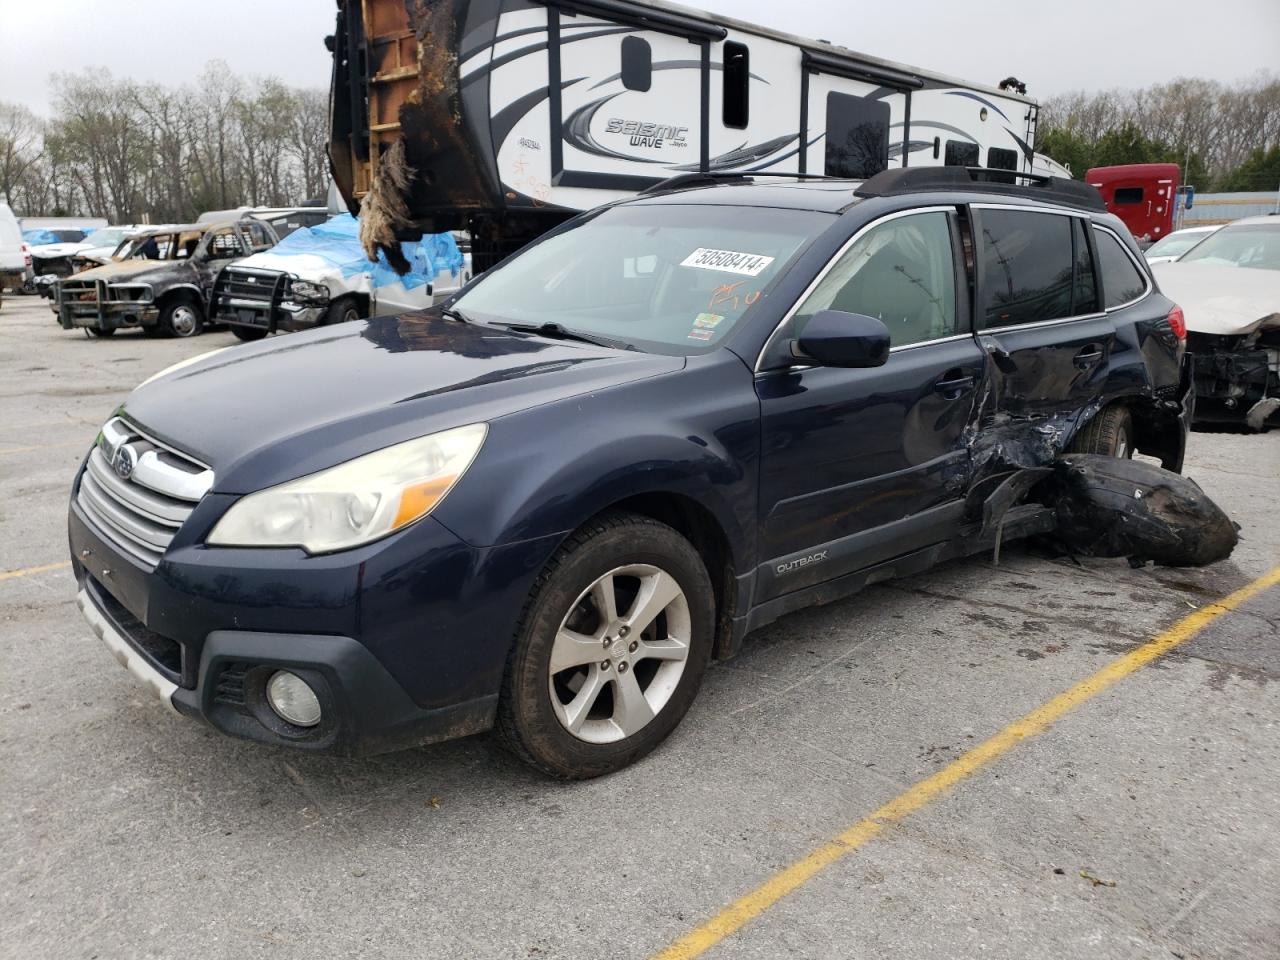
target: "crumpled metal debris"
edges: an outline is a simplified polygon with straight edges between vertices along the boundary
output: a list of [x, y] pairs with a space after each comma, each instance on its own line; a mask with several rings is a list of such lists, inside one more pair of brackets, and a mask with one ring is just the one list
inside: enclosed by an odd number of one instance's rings
[[1228, 558], [1239, 540], [1238, 527], [1194, 481], [1149, 463], [1101, 455], [1073, 454], [1059, 458], [1037, 497], [1055, 509], [1059, 526], [1054, 536], [1078, 554], [1095, 557], [1127, 557], [1135, 567], [1150, 561], [1163, 566], [1203, 566]]

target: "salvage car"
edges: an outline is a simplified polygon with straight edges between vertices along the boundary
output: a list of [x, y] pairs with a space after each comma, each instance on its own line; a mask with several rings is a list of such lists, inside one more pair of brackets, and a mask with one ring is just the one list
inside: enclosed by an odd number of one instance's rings
[[64, 329], [85, 329], [91, 336], [106, 337], [123, 328], [141, 328], [150, 333], [178, 337], [191, 337], [203, 332], [207, 299], [216, 276], [224, 265], [275, 245], [278, 239], [269, 225], [250, 218], [232, 222], [166, 226], [136, 232], [118, 248], [110, 263], [58, 281], [53, 288], [53, 309]]
[[51, 297], [54, 284], [60, 279], [108, 262], [124, 240], [142, 227], [132, 226], [112, 226], [93, 230], [76, 242], [65, 242], [32, 248], [34, 276], [33, 289], [43, 297]]
[[[732, 657], [750, 631], [794, 610], [1054, 527], [1054, 511], [1035, 499], [1035, 483], [1066, 450], [1127, 459], [1137, 450], [1180, 470], [1192, 401], [1180, 310], [1159, 291], [1129, 233], [1086, 184], [956, 168], [891, 170], [865, 181], [692, 174], [578, 216], [480, 276], [449, 302], [428, 310], [328, 327], [188, 359], [139, 386], [104, 426], [75, 479], [68, 519], [80, 609], [114, 655], [171, 709], [234, 736], [301, 750], [359, 755], [404, 748], [496, 727], [516, 754], [553, 777], [585, 778], [620, 769], [658, 746], [689, 710], [710, 659]], [[218, 417], [191, 417], [216, 396]]]
[[1197, 396], [1196, 419], [1202, 422], [1235, 423], [1257, 431], [1280, 422], [1280, 216], [1263, 216], [1239, 220], [1218, 230], [1172, 263], [1160, 264], [1153, 268], [1160, 283], [1184, 308], [1188, 332], [1188, 348], [1193, 355]]
[[296, 331], [312, 327], [423, 308], [448, 298], [470, 279], [470, 266], [451, 234], [429, 235], [402, 246], [409, 270], [398, 274], [382, 259], [369, 262], [360, 241], [358, 220], [345, 213], [315, 227], [297, 229], [273, 248], [228, 265], [221, 272], [211, 292], [209, 314], [215, 322], [229, 327], [238, 339], [252, 341], [278, 331]]
[[1172, 262], [1187, 252], [1220, 227], [1214, 225], [1188, 227], [1173, 232], [1153, 244], [1144, 251], [1144, 256], [1149, 264]]

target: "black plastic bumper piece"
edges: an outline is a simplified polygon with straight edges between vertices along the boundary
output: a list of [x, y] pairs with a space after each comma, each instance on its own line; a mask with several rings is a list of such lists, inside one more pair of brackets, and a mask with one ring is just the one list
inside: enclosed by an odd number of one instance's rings
[[[179, 689], [172, 698], [179, 712], [204, 720], [227, 735], [306, 751], [351, 756], [375, 755], [461, 737], [492, 728], [496, 712], [497, 695], [432, 709], [419, 707], [368, 649], [355, 640], [340, 636], [275, 634], [238, 631], [210, 632], [203, 646], [197, 689]], [[267, 681], [279, 669], [289, 670], [308, 682], [321, 702], [322, 718], [315, 727], [299, 728], [280, 719], [268, 704], [265, 693]]]

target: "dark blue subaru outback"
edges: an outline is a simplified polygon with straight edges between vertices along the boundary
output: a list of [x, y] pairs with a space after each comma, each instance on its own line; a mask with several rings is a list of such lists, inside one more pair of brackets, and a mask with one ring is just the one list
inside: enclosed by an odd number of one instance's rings
[[440, 309], [341, 325], [217, 352], [173, 367], [138, 388], [103, 428], [75, 483], [68, 523], [82, 611], [116, 657], [174, 710], [239, 737], [308, 750], [368, 755], [496, 728], [519, 755], [555, 777], [591, 777], [621, 768], [659, 745], [687, 712], [710, 660], [734, 655], [748, 632], [791, 610], [1053, 527], [1052, 514], [1017, 477], [1069, 450], [1128, 456], [1138, 450], [1180, 470], [1191, 400], [1181, 312], [1159, 292], [1129, 234], [1086, 186], [1057, 180], [1014, 186], [999, 175], [950, 168], [885, 172], [865, 182], [689, 177], [576, 218], [487, 273]]

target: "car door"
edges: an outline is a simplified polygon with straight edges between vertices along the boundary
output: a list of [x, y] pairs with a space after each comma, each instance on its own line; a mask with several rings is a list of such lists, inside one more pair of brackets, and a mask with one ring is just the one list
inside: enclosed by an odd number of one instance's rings
[[994, 399], [985, 412], [987, 422], [1002, 416], [1033, 420], [1079, 409], [1104, 391], [1116, 342], [1115, 326], [1099, 304], [1089, 218], [1066, 211], [978, 204], [970, 210], [976, 249], [977, 294], [974, 318], [980, 342], [993, 358]]
[[[768, 599], [949, 539], [960, 519], [969, 468], [966, 439], [986, 358], [970, 332], [967, 290], [954, 207], [929, 207], [890, 215], [859, 230], [819, 276], [764, 349], [755, 381], [761, 405], [762, 455], [759, 503], [761, 537], [756, 599]], [[786, 349], [815, 313], [828, 308], [878, 317], [891, 332], [889, 361], [876, 369], [839, 369], [797, 364]]]

